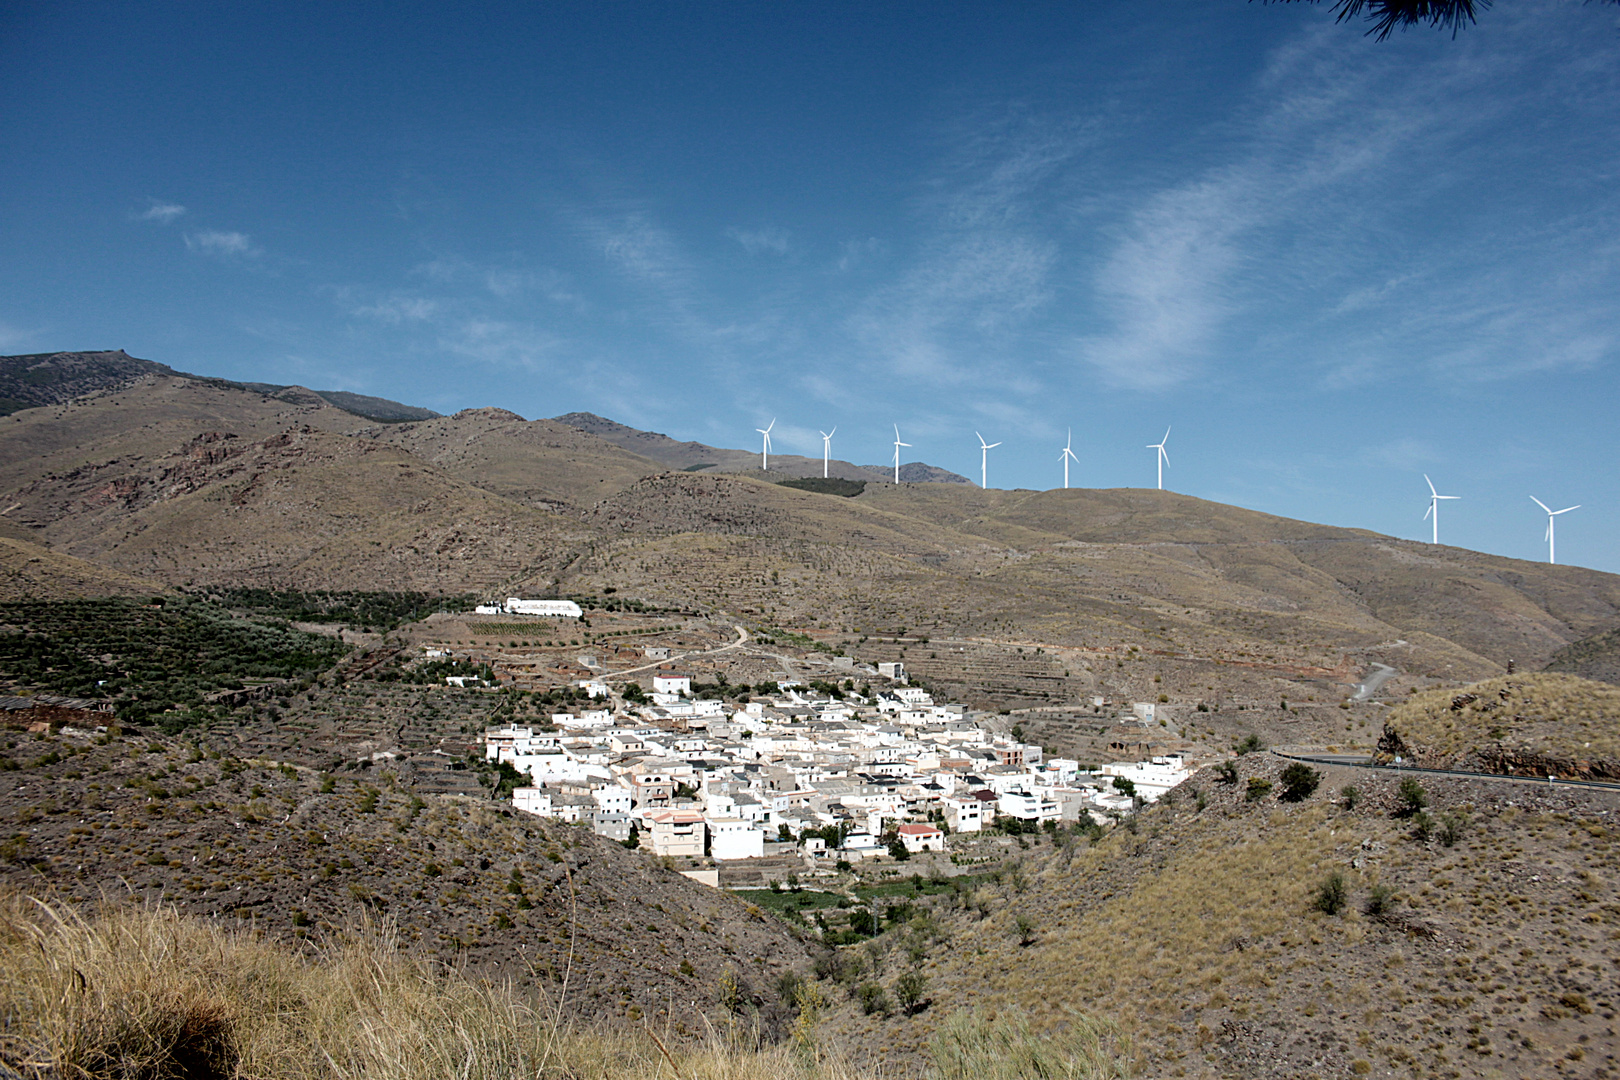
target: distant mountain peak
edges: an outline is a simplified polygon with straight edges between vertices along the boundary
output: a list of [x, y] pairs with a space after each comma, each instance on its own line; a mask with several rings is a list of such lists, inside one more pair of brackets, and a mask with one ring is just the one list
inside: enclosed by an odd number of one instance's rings
[[381, 398], [344, 391], [322, 391], [291, 385], [238, 381], [177, 371], [165, 364], [136, 358], [122, 350], [62, 352], [0, 356], [0, 416], [25, 409], [56, 404], [81, 396], [124, 389], [145, 376], [175, 377], [257, 393], [299, 405], [316, 405], [322, 402], [350, 413], [379, 422], [392, 423], [430, 419], [440, 415], [434, 411]]

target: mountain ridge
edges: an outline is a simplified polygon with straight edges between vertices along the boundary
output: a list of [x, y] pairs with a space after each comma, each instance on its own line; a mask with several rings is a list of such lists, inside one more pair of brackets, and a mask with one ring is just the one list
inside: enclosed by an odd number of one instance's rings
[[[1252, 663], [1293, 671], [1335, 671], [1374, 660], [1423, 677], [1470, 681], [1500, 673], [1510, 660], [1534, 668], [1571, 643], [1620, 626], [1620, 577], [1576, 567], [1549, 566], [1299, 521], [1147, 489], [982, 490], [970, 484], [871, 482], [854, 498], [785, 489], [782, 473], [757, 470], [752, 453], [727, 450], [745, 464], [691, 471], [687, 458], [720, 456], [714, 447], [679, 442], [585, 413], [532, 422], [495, 406], [399, 423], [373, 423], [312, 393], [285, 395], [141, 368], [132, 384], [14, 413], [0, 429], [0, 532], [120, 575], [172, 586], [239, 583], [294, 588], [415, 589], [500, 597], [522, 591], [619, 589], [680, 610], [718, 611], [849, 640], [898, 631], [1070, 649], [1134, 647], [1161, 657], [1163, 686], [1105, 672], [1076, 653], [1047, 693], [1069, 701], [1118, 682], [1136, 694], [1191, 693]], [[956, 681], [948, 661], [895, 652], [932, 680]], [[659, 452], [665, 460], [624, 448], [623, 441]], [[1243, 684], [1262, 695], [1263, 679], [1251, 673]]]

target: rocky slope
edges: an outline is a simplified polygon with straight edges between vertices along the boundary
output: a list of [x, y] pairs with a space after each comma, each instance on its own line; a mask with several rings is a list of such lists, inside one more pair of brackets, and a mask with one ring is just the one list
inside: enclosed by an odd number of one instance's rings
[[41, 733], [0, 728], [0, 880], [13, 888], [76, 902], [109, 900], [170, 904], [185, 913], [246, 924], [280, 938], [319, 944], [326, 932], [365, 921], [388, 921], [415, 947], [489, 977], [538, 986], [579, 1016], [644, 1020], [687, 1034], [703, 1034], [703, 1014], [722, 1015], [715, 989], [729, 970], [768, 1022], [781, 1019], [778, 977], [809, 966], [807, 947], [766, 914], [579, 828], [546, 821], [479, 799], [419, 794], [384, 768], [326, 775], [141, 733], [97, 737], [71, 724]]
[[[1142, 1053], [1144, 1076], [1277, 1078], [1406, 1075], [1464, 1077], [1614, 1075], [1617, 1040], [1616, 928], [1620, 922], [1620, 798], [1508, 781], [1424, 781], [1429, 807], [1421, 818], [1402, 815], [1394, 776], [1331, 768], [1314, 793], [1296, 804], [1278, 800], [1283, 761], [1257, 753], [1237, 759], [1232, 784], [1205, 769], [1163, 803], [1092, 845], [1080, 837], [1040, 838], [983, 886], [944, 900], [914, 899], [918, 914], [874, 945], [851, 951], [840, 1006], [827, 1025], [849, 1046], [892, 1067], [919, 1061], [929, 1038], [962, 1009], [1027, 1018], [1038, 1031], [1072, 1030], [1084, 1017], [1120, 1025]], [[901, 976], [913, 970], [928, 980], [924, 1006], [913, 1015], [865, 1012], [858, 989], [868, 981], [886, 989], [891, 1004]], [[1322, 899], [1334, 874], [1343, 890]], [[1251, 800], [1251, 780], [1271, 785]], [[1353, 808], [1342, 788], [1357, 787]]]
[[1505, 773], [1511, 775], [1593, 780], [1620, 780], [1620, 687], [1563, 674], [1538, 673], [1498, 677], [1455, 689], [1438, 689], [1416, 694], [1391, 712], [1378, 748], [1385, 759], [1398, 755], [1419, 767]]

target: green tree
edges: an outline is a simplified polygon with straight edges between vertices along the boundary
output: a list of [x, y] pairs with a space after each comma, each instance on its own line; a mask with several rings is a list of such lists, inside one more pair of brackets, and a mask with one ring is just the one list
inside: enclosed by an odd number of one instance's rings
[[1336, 871], [1328, 876], [1316, 890], [1313, 905], [1317, 910], [1329, 915], [1337, 915], [1343, 910], [1347, 902], [1348, 888], [1343, 874]]
[[1363, 912], [1372, 917], [1381, 917], [1389, 913], [1396, 903], [1395, 892], [1390, 886], [1382, 884], [1376, 884], [1370, 889], [1363, 907]]
[[1413, 777], [1404, 777], [1398, 785], [1396, 817], [1411, 817], [1428, 806], [1428, 797], [1422, 785]]
[[909, 1015], [914, 1015], [923, 1002], [926, 994], [928, 979], [926, 975], [916, 970], [910, 970], [901, 975], [895, 986], [896, 998], [904, 1011]]
[[1127, 796], [1134, 797], [1136, 793], [1134, 782], [1125, 777], [1115, 776], [1112, 782], [1112, 787], [1117, 791]]
[[1300, 802], [1312, 795], [1321, 782], [1322, 773], [1300, 762], [1295, 762], [1286, 767], [1280, 775], [1281, 789], [1278, 796], [1281, 801], [1290, 802]]

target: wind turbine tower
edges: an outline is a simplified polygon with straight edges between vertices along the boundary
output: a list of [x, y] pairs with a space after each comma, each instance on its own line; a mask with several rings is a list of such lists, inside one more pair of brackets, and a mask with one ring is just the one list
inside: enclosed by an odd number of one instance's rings
[[1425, 514], [1425, 519], [1432, 518], [1432, 543], [1438, 545], [1438, 501], [1443, 500], [1459, 499], [1459, 496], [1439, 495], [1428, 475], [1424, 473], [1424, 478], [1431, 491], [1431, 499], [1429, 507]]
[[1548, 514], [1547, 530], [1545, 538], [1549, 545], [1549, 564], [1555, 564], [1555, 547], [1554, 520], [1556, 516], [1580, 508], [1580, 504], [1556, 511], [1552, 510], [1533, 495], [1529, 497]]
[[755, 429], [763, 436], [762, 453], [762, 471], [768, 471], [768, 457], [771, 445], [770, 431], [774, 428], [775, 418], [766, 429]]
[[895, 425], [894, 460], [894, 482], [898, 485], [900, 482], [900, 449], [903, 447], [910, 447], [912, 444], [903, 443], [900, 439], [897, 425]]
[[981, 434], [976, 431], [975, 433], [981, 444], [981, 489], [987, 489], [987, 455], [988, 449], [996, 447], [1002, 444], [1000, 441], [992, 444], [986, 444]]
[[1164, 437], [1159, 444], [1149, 444], [1147, 448], [1156, 449], [1157, 473], [1157, 490], [1163, 490], [1163, 468], [1168, 462], [1168, 455], [1165, 448], [1171, 428], [1168, 426]]
[[1068, 441], [1060, 456], [1064, 471], [1064, 489], [1069, 489], [1069, 464], [1071, 460], [1078, 464], [1078, 457], [1072, 453], [1072, 428], [1070, 428]]
[[824, 468], [823, 477], [828, 479], [829, 473], [830, 451], [830, 442], [831, 438], [836, 432], [836, 427], [830, 432], [820, 432], [824, 442]]

